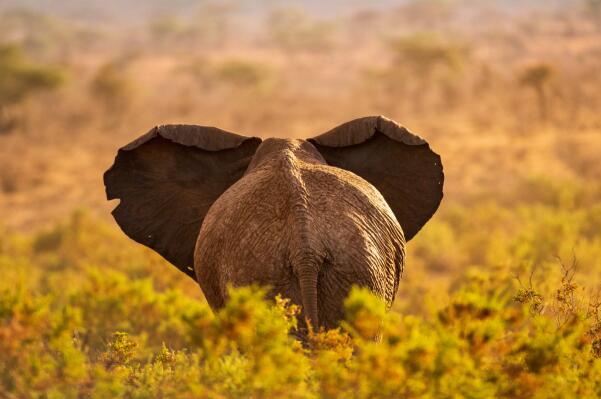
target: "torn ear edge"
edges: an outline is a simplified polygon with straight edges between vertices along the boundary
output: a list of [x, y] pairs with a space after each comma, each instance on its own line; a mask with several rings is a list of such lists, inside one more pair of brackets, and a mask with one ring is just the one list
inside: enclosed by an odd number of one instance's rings
[[[175, 143], [187, 146], [193, 146], [208, 151], [218, 151], [237, 147], [247, 140], [251, 140], [260, 143], [261, 139], [257, 137], [249, 137], [240, 135], [214, 127], [180, 124], [172, 124], [168, 125], [160, 125], [153, 128], [143, 135], [120, 149], [126, 151], [132, 150], [140, 146], [156, 137], [161, 137], [169, 140]], [[189, 134], [195, 130], [202, 130], [203, 134]]]
[[381, 116], [371, 116], [355, 119], [340, 125], [316, 137], [309, 139], [310, 142], [329, 147], [343, 147], [361, 144], [373, 136], [378, 131], [384, 134], [390, 138], [408, 145], [419, 145], [428, 144], [425, 140], [409, 131], [392, 120], [380, 115]]
[[[103, 178], [107, 200], [111, 200], [120, 199], [119, 195], [111, 189], [107, 183], [107, 177], [116, 164], [119, 154], [124, 151], [132, 151], [157, 137], [161, 137], [174, 143], [190, 147], [195, 147], [207, 151], [214, 152], [238, 147], [246, 142], [256, 143], [258, 145], [262, 142], [262, 138], [244, 136], [214, 127], [182, 124], [157, 125], [146, 133], [119, 149], [118, 154], [112, 166], [104, 173]], [[201, 130], [205, 134], [189, 134]], [[113, 213], [119, 205], [113, 209]]]

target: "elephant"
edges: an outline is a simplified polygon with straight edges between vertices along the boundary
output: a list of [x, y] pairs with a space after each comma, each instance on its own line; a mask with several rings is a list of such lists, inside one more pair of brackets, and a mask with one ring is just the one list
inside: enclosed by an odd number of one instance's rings
[[390, 308], [397, 292], [405, 261], [405, 246], [437, 210], [442, 199], [444, 175], [440, 156], [433, 151], [425, 140], [383, 116], [371, 116], [353, 120], [308, 140], [298, 139], [246, 137], [212, 127], [189, 125], [160, 125], [118, 150], [114, 163], [104, 174], [107, 199], [120, 199], [112, 214], [119, 226], [130, 238], [154, 250], [198, 283], [213, 311], [223, 307], [228, 297], [228, 287], [255, 285], [269, 287], [267, 297], [284, 296], [300, 308], [299, 327], [334, 329], [344, 317], [344, 301], [353, 285], [368, 288]]

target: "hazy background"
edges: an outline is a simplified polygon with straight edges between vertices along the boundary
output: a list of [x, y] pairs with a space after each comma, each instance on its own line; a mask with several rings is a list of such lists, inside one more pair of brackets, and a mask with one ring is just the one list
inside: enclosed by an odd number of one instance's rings
[[[334, 1], [0, 0], [0, 398], [162, 397], [380, 397], [599, 397], [601, 384], [601, 0], [510, 1], [480, 0]], [[102, 177], [120, 147], [159, 124], [180, 123], [211, 125], [248, 136], [311, 137], [358, 116], [385, 114], [426, 139], [442, 157], [445, 171], [445, 196], [437, 213], [407, 246], [408, 256], [394, 307], [387, 319], [374, 299], [358, 294], [350, 298], [344, 329], [356, 339], [332, 331], [313, 338], [310, 353], [291, 341], [287, 318], [246, 289], [234, 293], [227, 307], [213, 316], [197, 284], [153, 252], [123, 235], [109, 213], [116, 204], [106, 202]], [[370, 337], [384, 325], [383, 341], [375, 343]]]
[[[426, 138], [443, 159], [446, 174], [444, 203], [433, 221], [413, 244], [407, 279], [420, 273], [446, 278], [487, 262], [496, 267], [514, 267], [516, 258], [505, 250], [527, 227], [524, 214], [539, 222], [548, 216], [535, 213], [545, 206], [553, 217], [564, 211], [567, 221], [550, 220], [528, 233], [541, 257], [527, 260], [532, 264], [557, 256], [570, 257], [574, 251], [591, 259], [587, 271], [596, 270], [601, 247], [598, 229], [601, 167], [601, 2], [597, 0], [567, 1], [281, 1], [17, 1], [0, 1], [0, 222], [7, 231], [28, 233], [47, 229], [79, 209], [86, 209], [99, 224], [109, 220], [112, 207], [105, 199], [102, 174], [112, 163], [116, 149], [158, 124], [189, 123], [215, 126], [245, 135], [292, 137], [310, 137], [358, 116], [384, 114]], [[571, 218], [592, 223], [577, 228]]]

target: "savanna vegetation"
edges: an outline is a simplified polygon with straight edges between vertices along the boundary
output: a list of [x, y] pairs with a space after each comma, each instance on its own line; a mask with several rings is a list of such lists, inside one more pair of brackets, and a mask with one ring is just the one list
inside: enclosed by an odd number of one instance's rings
[[[278, 2], [251, 6], [245, 2], [148, 2], [142, 11], [137, 2], [123, 2], [116, 12], [93, 0], [83, 8], [72, 2], [42, 2], [32, 9], [8, 0], [0, 8], [0, 396], [9, 398], [300, 397], [414, 398], [421, 397], [593, 398], [601, 396], [601, 52], [601, 8], [598, 1], [521, 2], [415, 1], [335, 6], [307, 2], [305, 8]], [[233, 289], [231, 302], [220, 313], [212, 314], [195, 283], [150, 251], [128, 240], [111, 219], [102, 186], [102, 172], [111, 164], [116, 148], [159, 123], [209, 124], [247, 135], [310, 137], [353, 117], [383, 113], [425, 137], [444, 159], [445, 197], [440, 210], [410, 244], [406, 268], [393, 309], [387, 314], [379, 301], [358, 288], [345, 302], [347, 318], [338, 330], [315, 332], [304, 346], [293, 338], [296, 309], [283, 298], [275, 303], [263, 301], [261, 287]]]

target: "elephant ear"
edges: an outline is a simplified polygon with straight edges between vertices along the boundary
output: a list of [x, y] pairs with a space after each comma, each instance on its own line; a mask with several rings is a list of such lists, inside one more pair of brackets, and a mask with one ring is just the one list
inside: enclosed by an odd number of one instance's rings
[[408, 242], [431, 217], [437, 209], [443, 196], [443, 169], [440, 156], [431, 150], [427, 142], [394, 122], [382, 116], [373, 116], [353, 120], [309, 140], [323, 156], [328, 164], [353, 172], [373, 185], [383, 196], [394, 213], [404, 232], [405, 238]]
[[194, 279], [193, 258], [197, 238], [204, 218], [211, 205], [224, 191], [242, 177], [262, 139], [244, 137], [215, 128], [190, 125], [165, 125], [153, 128], [147, 133], [119, 150], [112, 167], [105, 172], [104, 181], [108, 200], [120, 199], [120, 204], [111, 212], [122, 230], [132, 239], [153, 249], [185, 273]]

